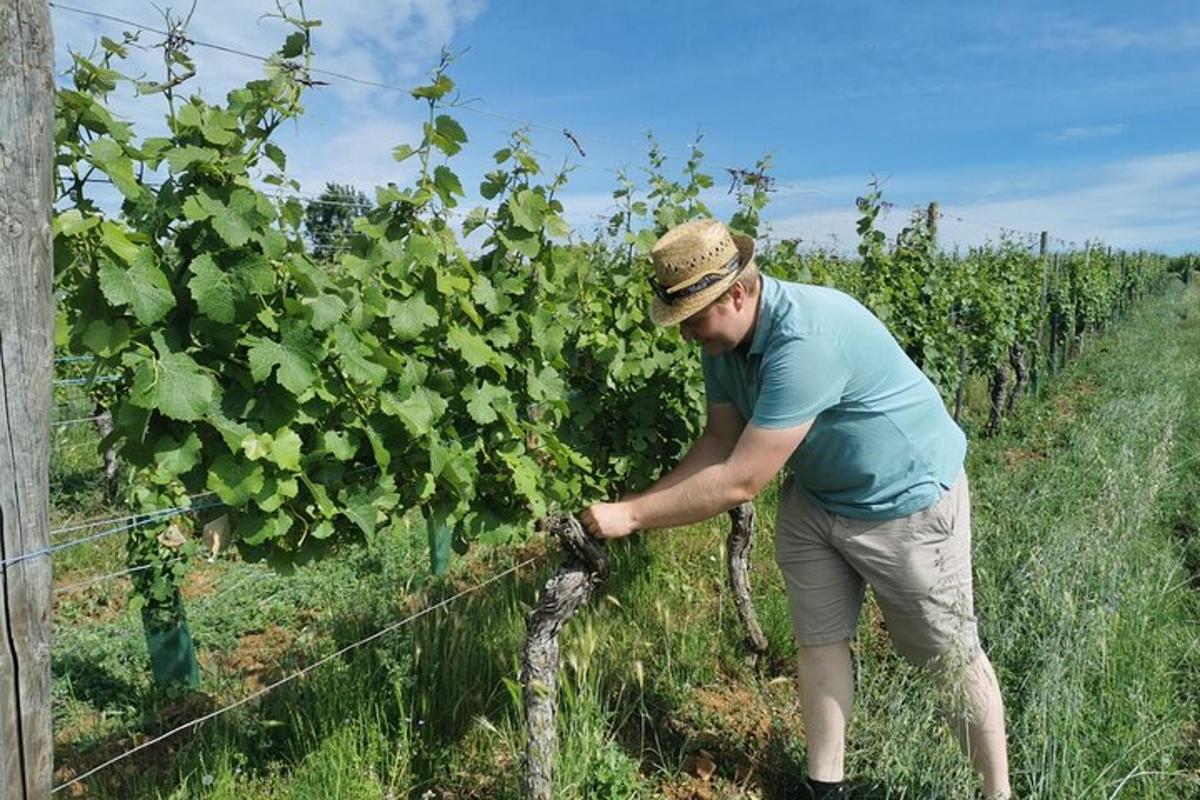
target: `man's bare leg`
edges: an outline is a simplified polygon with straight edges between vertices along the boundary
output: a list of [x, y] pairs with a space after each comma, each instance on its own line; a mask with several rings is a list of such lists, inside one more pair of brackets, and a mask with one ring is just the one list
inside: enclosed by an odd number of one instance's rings
[[1011, 796], [1009, 778], [1004, 710], [999, 684], [992, 666], [985, 654], [981, 653], [966, 669], [963, 677], [967, 709], [952, 714], [950, 722], [961, 745], [982, 778], [984, 798], [1000, 800]]
[[848, 642], [844, 640], [835, 644], [799, 647], [798, 680], [801, 709], [805, 727], [808, 773], [810, 778], [826, 782], [838, 782], [844, 780], [845, 735], [852, 708], [853, 684], [852, 664]]

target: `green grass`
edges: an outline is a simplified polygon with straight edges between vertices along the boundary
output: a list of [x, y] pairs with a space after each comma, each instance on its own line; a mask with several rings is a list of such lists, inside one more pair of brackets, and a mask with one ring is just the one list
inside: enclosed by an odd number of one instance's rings
[[[1099, 341], [991, 440], [972, 442], [968, 468], [972, 482], [978, 608], [982, 636], [1005, 690], [1015, 788], [1021, 798], [1200, 798], [1200, 791], [1200, 554], [1200, 294], [1155, 299]], [[252, 703], [102, 773], [87, 784], [91, 796], [102, 798], [521, 798], [522, 724], [516, 674], [526, 615], [554, 565], [552, 556], [363, 647]], [[771, 651], [757, 674], [747, 665], [737, 618], [724, 583], [724, 521], [635, 537], [614, 547], [611, 580], [564, 631], [557, 794], [561, 798], [691, 797], [700, 781], [688, 773], [702, 749], [717, 767], [706, 787], [712, 797], [781, 797], [803, 775], [804, 743], [790, 677], [794, 653], [783, 590], [770, 551], [774, 488], [759, 498], [760, 523], [751, 581]], [[422, 576], [421, 538], [401, 528], [286, 579], [238, 562], [202, 566], [187, 612], [205, 659], [206, 702], [160, 698], [150, 684], [140, 628], [112, 584], [72, 595], [56, 609], [55, 696], [60, 765], [82, 767], [129, 747], [131, 730], [160, 731], [414, 612], [413, 593], [436, 601], [516, 563], [531, 551], [481, 553], [439, 582]], [[972, 798], [977, 787], [942, 720], [938, 692], [891, 652], [874, 610], [866, 609], [856, 647], [858, 689], [847, 768], [862, 797]], [[80, 573], [121, 567], [118, 546], [77, 555], [71, 569]], [[84, 483], [69, 496], [80, 514], [102, 489]]]

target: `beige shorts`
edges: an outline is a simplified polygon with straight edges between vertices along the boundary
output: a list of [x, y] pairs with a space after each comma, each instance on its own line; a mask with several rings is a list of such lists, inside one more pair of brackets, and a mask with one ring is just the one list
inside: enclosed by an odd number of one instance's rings
[[980, 651], [973, 601], [969, 487], [964, 472], [933, 506], [900, 519], [880, 521], [860, 520], [838, 515], [820, 508], [793, 487], [791, 479], [783, 485], [776, 520], [776, 559], [784, 577], [797, 642], [801, 645], [821, 645], [854, 638], [866, 583], [872, 586], [890, 637], [900, 654], [917, 665], [970, 663]]

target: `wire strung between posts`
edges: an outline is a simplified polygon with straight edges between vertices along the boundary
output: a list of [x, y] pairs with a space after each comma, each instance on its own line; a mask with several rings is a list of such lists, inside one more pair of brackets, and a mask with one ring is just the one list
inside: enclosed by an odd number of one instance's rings
[[53, 381], [53, 385], [58, 386], [85, 385], [96, 383], [109, 383], [121, 380], [124, 376], [117, 374], [110, 374], [97, 376], [93, 378], [81, 377], [77, 378], [57, 379]]
[[129, 568], [123, 570], [94, 577], [81, 581], [53, 588], [53, 595], [93, 585], [99, 583], [123, 577], [158, 566], [169, 566], [187, 560], [187, 556], [179, 556], [160, 563], [151, 563]]
[[[541, 129], [563, 135], [583, 155], [583, 150], [574, 132], [566, 126], [557, 126], [525, 119], [504, 113], [462, 104], [452, 104], [451, 107], [537, 129]], [[116, 16], [50, 1], [49, 6], [57, 9], [127, 25], [169, 37], [171, 32]], [[307, 72], [334, 78], [365, 86], [411, 94], [411, 88], [365, 79], [335, 71], [318, 68], [309, 68]], [[191, 44], [267, 63], [268, 57], [224, 45], [189, 38], [186, 40]], [[989, 223], [974, 222], [952, 214], [949, 218], [959, 222], [1032, 236], [1041, 234], [1021, 229]], [[797, 184], [781, 181], [777, 185], [782, 188], [797, 188], [806, 193], [837, 195], [842, 194], [811, 185], [803, 187]], [[641, 152], [645, 149], [627, 142], [589, 135], [587, 139]], [[327, 201], [321, 201], [325, 204], [332, 204]]]
[[134, 754], [188, 729], [192, 728], [252, 701], [286, 684], [291, 682], [363, 645], [370, 643], [424, 616], [446, 607], [465, 596], [472, 594], [536, 561], [537, 557], [531, 557], [477, 584], [387, 626], [380, 630], [266, 686], [228, 705], [178, 726], [148, 740], [53, 788], [51, 793], [57, 793]]
[[37, 557], [48, 555], [83, 544], [91, 542], [173, 517], [199, 510], [224, 505], [219, 502], [214, 502], [170, 509], [150, 515], [143, 515], [134, 522], [96, 533], [92, 535], [50, 546], [5, 559], [0, 563], [0, 567], [5, 569], [14, 564]]
[[88, 422], [95, 421], [103, 418], [104, 414], [93, 415], [93, 416], [57, 421], [51, 423], [51, 427], [61, 427]]
[[[550, 131], [564, 136], [582, 156], [583, 152], [576, 134], [566, 126], [557, 126], [529, 120], [503, 113], [455, 103], [451, 107], [507, 121], [526, 127]], [[302, 70], [307, 74], [333, 78], [354, 84], [412, 95], [412, 88], [367, 79], [328, 69], [310, 67]], [[50, 7], [61, 10], [118, 23], [165, 36], [170, 36], [179, 34], [131, 20], [104, 13], [50, 1]], [[270, 57], [246, 51], [230, 46], [185, 37], [188, 44], [246, 58], [264, 63], [269, 62]], [[592, 136], [587, 136], [590, 141], [603, 142], [618, 147], [642, 152], [644, 148], [624, 141]]]
[[[178, 506], [169, 508], [138, 512], [120, 516], [94, 519], [51, 530], [50, 535], [70, 532], [108, 524], [130, 521], [142, 516], [158, 514], [182, 508], [187, 508], [187, 506]], [[212, 490], [188, 496], [189, 503], [216, 494]]]

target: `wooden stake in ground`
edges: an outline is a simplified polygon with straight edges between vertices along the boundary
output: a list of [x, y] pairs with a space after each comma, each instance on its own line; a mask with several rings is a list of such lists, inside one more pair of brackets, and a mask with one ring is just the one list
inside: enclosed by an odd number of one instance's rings
[[751, 665], [757, 667], [759, 659], [767, 651], [768, 643], [763, 633], [752, 602], [749, 585], [749, 553], [755, 526], [755, 506], [749, 501], [728, 511], [731, 523], [726, 550], [730, 589], [733, 593], [735, 608], [747, 632], [746, 643], [751, 652]]
[[547, 582], [538, 605], [529, 616], [527, 640], [522, 658], [521, 675], [526, 716], [527, 746], [525, 780], [527, 800], [550, 800], [555, 756], [555, 715], [559, 653], [558, 635], [564, 624], [589, 600], [595, 589], [608, 576], [607, 556], [602, 546], [587, 535], [578, 521], [572, 516], [550, 518], [549, 527], [564, 546], [565, 559], [553, 577]]
[[48, 465], [53, 358], [52, 236], [51, 231], [54, 103], [52, 35], [46, 0], [0, 0], [0, 559], [0, 766], [0, 796], [7, 800], [30, 800], [50, 797], [53, 764], [50, 692], [50, 620], [52, 581], [50, 556], [42, 551], [49, 545]]

